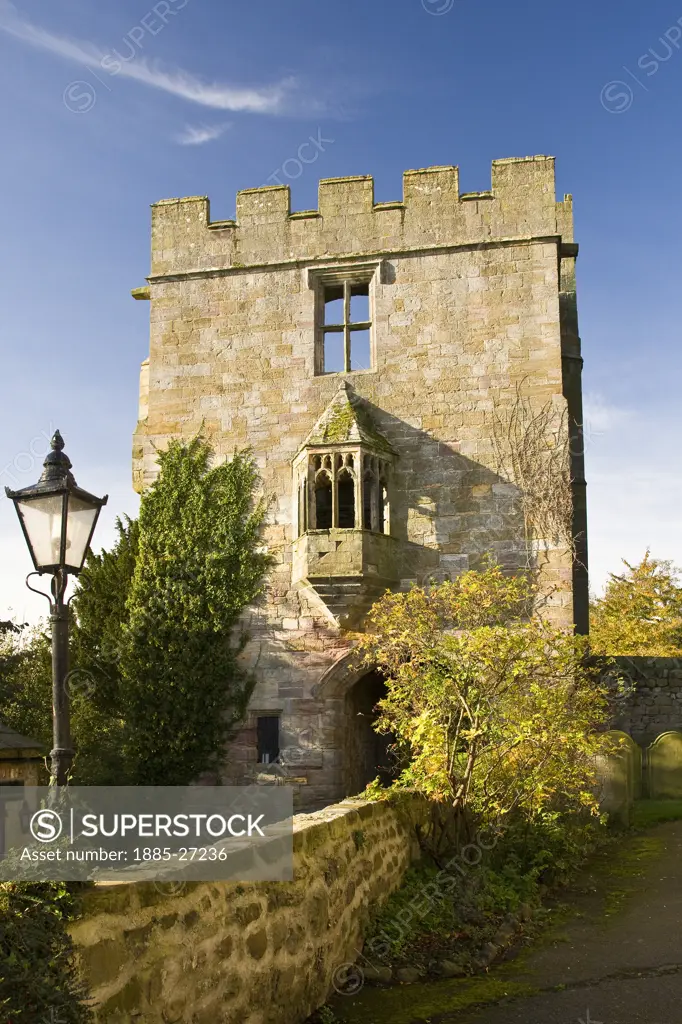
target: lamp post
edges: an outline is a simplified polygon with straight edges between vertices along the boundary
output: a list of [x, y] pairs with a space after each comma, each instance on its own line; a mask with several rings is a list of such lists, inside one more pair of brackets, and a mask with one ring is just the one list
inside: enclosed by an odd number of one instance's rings
[[[27, 578], [27, 587], [49, 599], [52, 636], [53, 731], [53, 748], [50, 755], [52, 782], [59, 786], [66, 785], [73, 756], [71, 745], [69, 695], [67, 689], [69, 609], [64, 597], [69, 575], [78, 575], [82, 569], [101, 508], [109, 497], [98, 498], [77, 486], [71, 471], [72, 465], [64, 450], [64, 440], [56, 430], [38, 483], [16, 491], [5, 488], [7, 495], [14, 503], [35, 569]], [[51, 574], [51, 598], [28, 584], [31, 575]]]

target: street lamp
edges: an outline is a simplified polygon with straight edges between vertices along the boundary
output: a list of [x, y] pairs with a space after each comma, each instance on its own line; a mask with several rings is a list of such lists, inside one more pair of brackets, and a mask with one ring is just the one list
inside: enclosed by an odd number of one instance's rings
[[52, 780], [59, 786], [66, 785], [73, 754], [71, 743], [69, 697], [67, 689], [69, 612], [64, 597], [69, 575], [78, 575], [82, 569], [101, 508], [109, 497], [99, 498], [78, 487], [71, 471], [72, 465], [64, 450], [64, 441], [57, 430], [51, 441], [51, 449], [44, 462], [44, 468], [38, 483], [15, 491], [5, 488], [7, 495], [14, 503], [35, 569], [27, 578], [28, 588], [38, 593], [28, 582], [31, 575], [51, 574], [51, 599], [45, 594], [49, 601], [52, 633], [53, 719]]

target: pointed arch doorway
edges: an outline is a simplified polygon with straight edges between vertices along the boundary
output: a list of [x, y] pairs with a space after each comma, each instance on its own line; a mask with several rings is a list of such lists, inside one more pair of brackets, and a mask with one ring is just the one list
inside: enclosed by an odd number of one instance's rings
[[377, 733], [374, 728], [378, 715], [377, 704], [386, 694], [386, 682], [377, 671], [371, 671], [356, 681], [346, 693], [344, 704], [346, 729], [343, 743], [344, 785], [349, 796], [360, 792], [377, 777], [387, 786], [397, 774], [397, 761], [392, 747], [395, 741], [394, 736]]

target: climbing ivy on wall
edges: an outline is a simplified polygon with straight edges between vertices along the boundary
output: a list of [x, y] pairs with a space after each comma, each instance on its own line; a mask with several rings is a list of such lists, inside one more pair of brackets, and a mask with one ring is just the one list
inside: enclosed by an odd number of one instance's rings
[[120, 694], [125, 713], [123, 756], [128, 779], [135, 784], [184, 785], [217, 768], [232, 728], [242, 719], [254, 683], [237, 661], [245, 640], [238, 627], [242, 612], [260, 596], [270, 559], [263, 550], [261, 535], [268, 504], [255, 496], [259, 476], [249, 452], [237, 452], [232, 459], [212, 467], [213, 451], [207, 442], [199, 436], [188, 443], [174, 442], [159, 457], [160, 475], [142, 499], [139, 521], [139, 546], [127, 604], [128, 619], [122, 632], [120, 669]]

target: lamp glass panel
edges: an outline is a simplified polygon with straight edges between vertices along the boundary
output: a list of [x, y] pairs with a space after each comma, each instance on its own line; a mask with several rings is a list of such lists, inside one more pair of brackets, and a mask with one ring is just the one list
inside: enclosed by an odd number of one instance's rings
[[100, 506], [82, 500], [74, 495], [70, 495], [68, 505], [65, 563], [67, 569], [81, 570], [83, 564], [92, 530], [99, 511]]
[[57, 494], [17, 502], [18, 511], [22, 518], [36, 566], [40, 568], [60, 565], [60, 547], [62, 527], [63, 495]]

